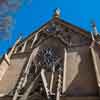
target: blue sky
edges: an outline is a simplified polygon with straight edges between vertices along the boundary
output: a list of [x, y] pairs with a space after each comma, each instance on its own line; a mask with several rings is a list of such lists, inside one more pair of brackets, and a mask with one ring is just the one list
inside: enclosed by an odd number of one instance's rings
[[51, 19], [55, 8], [60, 8], [61, 10], [61, 18], [64, 19], [64, 20], [76, 25], [86, 30], [91, 31], [91, 26], [90, 24], [91, 20], [95, 20], [95, 21], [97, 25], [98, 30], [100, 30], [100, 0], [28, 0], [23, 1], [19, 9], [15, 10], [17, 11], [13, 13], [11, 13], [11, 15], [13, 18], [13, 24], [11, 25], [11, 29], [9, 30], [10, 36], [8, 39], [1, 39], [0, 42], [0, 54], [1, 56], [6, 52], [8, 48], [12, 46], [17, 38], [18, 38], [19, 34], [19, 33], [23, 33], [23, 38], [27, 36], [32, 32], [36, 30], [36, 29], [42, 25], [50, 19]]

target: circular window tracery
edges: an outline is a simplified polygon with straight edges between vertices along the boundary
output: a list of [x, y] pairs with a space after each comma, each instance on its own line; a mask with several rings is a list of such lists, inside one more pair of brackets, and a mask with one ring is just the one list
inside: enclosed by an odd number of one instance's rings
[[57, 57], [55, 49], [51, 48], [44, 48], [40, 50], [38, 54], [39, 60], [42, 65], [45, 65], [49, 67], [53, 66], [57, 59]]

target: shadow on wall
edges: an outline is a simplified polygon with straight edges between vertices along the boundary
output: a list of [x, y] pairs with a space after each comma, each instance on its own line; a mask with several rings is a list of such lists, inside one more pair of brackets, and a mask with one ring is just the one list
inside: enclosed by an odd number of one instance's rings
[[[94, 67], [92, 58], [89, 47], [88, 46], [84, 46], [84, 47], [72, 48], [73, 50], [70, 49], [69, 52], [68, 56], [71, 61], [68, 61], [73, 64], [67, 64], [69, 65], [68, 70], [67, 68], [69, 74], [67, 75], [67, 79], [69, 79], [69, 81], [71, 77], [71, 79], [70, 83], [67, 87], [66, 95], [71, 96], [98, 96], [99, 94], [99, 90], [97, 82], [96, 75]], [[78, 64], [77, 61], [79, 55], [80, 57], [80, 61]], [[75, 52], [77, 53], [77, 55], [72, 53]]]

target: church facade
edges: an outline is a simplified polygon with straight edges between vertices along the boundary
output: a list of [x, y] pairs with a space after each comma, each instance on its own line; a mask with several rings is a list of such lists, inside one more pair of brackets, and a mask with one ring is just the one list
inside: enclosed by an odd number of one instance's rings
[[53, 18], [40, 28], [29, 36], [23, 40], [21, 40], [21, 36], [9, 51], [9, 52], [4, 55], [0, 62], [0, 100], [100, 100], [100, 41], [100, 37], [98, 33], [97, 35], [96, 27], [97, 26], [93, 25], [93, 29], [94, 31], [90, 33], [80, 28], [61, 19], [59, 10], [56, 10], [54, 15]]

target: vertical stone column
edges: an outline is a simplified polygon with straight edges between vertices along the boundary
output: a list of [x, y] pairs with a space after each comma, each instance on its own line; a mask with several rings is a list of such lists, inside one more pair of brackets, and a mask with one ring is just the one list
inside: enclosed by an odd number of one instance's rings
[[31, 47], [32, 48], [34, 44], [37, 40], [39, 35], [39, 32], [35, 34]]
[[45, 72], [46, 71], [43, 67], [41, 70], [41, 75], [45, 89], [46, 93], [48, 99], [50, 100], [50, 92], [48, 88], [48, 84], [46, 79]]
[[67, 72], [67, 49], [65, 47], [64, 52], [65, 52], [64, 55], [64, 63], [63, 76], [63, 85], [62, 92], [64, 93], [66, 90], [66, 86], [67, 82], [66, 78]]
[[100, 77], [99, 72], [98, 66], [97, 62], [95, 52], [93, 47], [90, 47], [91, 52], [93, 60], [95, 70], [97, 79], [99, 90], [99, 96], [100, 94], [100, 80], [99, 75]]
[[59, 69], [58, 82], [57, 91], [56, 100], [60, 100], [61, 93], [62, 81], [62, 69], [60, 67]]
[[50, 85], [50, 92], [52, 95], [53, 91], [52, 93], [54, 79], [55, 69], [55, 64], [52, 68], [51, 78]]

